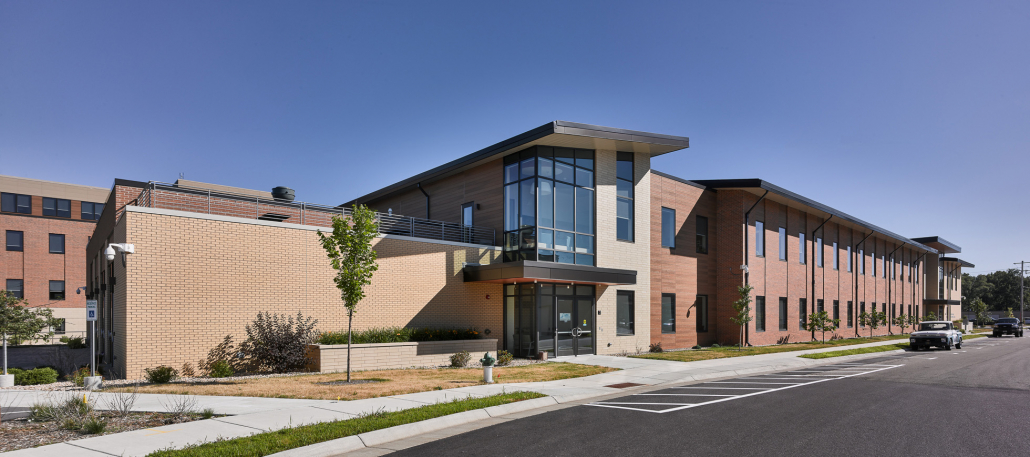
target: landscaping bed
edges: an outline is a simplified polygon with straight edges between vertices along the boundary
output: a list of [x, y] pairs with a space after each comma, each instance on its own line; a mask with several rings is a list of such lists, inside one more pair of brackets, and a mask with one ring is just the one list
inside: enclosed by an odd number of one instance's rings
[[[139, 393], [151, 393], [197, 395], [237, 396], [342, 400], [352, 400], [456, 388], [482, 384], [482, 368], [431, 368], [427, 369], [401, 369], [352, 372], [352, 379], [377, 381], [350, 385], [337, 383], [346, 380], [345, 373], [319, 374], [298, 374], [291, 376], [258, 376], [231, 378], [211, 378], [180, 380], [165, 384], [149, 384], [139, 386]], [[574, 378], [615, 371], [611, 368], [556, 362], [545, 362], [519, 366], [495, 367], [492, 374], [496, 383], [538, 382]], [[106, 385], [104, 392], [130, 391], [129, 387]]]

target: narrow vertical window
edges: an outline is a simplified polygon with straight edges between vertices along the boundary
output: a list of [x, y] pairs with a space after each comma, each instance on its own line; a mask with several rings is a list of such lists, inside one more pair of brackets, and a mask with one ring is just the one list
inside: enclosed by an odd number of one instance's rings
[[853, 309], [853, 302], [848, 300], [847, 305], [847, 327], [852, 329], [853, 325], [853, 320], [854, 316]]
[[755, 255], [761, 257], [765, 255], [765, 240], [764, 223], [760, 221], [755, 221]]
[[805, 235], [802, 231], [799, 235], [799, 264], [806, 264], [806, 248]]
[[697, 332], [703, 333], [708, 331], [708, 299], [707, 295], [698, 295], [696, 298], [695, 308], [696, 306]]
[[859, 249], [857, 258], [859, 275], [860, 274], [865, 276], [865, 270], [864, 265], [865, 267], [864, 254], [864, 249]]
[[871, 264], [872, 268], [871, 272], [874, 279], [877, 275], [877, 263], [875, 260], [875, 253], [874, 253], [870, 256], [871, 260]]
[[840, 311], [839, 300], [833, 300], [833, 302], [832, 319], [833, 319], [839, 322], [840, 316]]
[[816, 256], [816, 265], [820, 268], [824, 266], [824, 256], [823, 241], [821, 237], [817, 237], [815, 242]]
[[634, 205], [633, 201], [634, 179], [634, 154], [629, 152], [617, 152], [616, 181], [617, 199], [616, 204], [617, 228], [617, 239], [632, 242], [634, 238]]
[[[866, 306], [864, 301], [860, 302], [859, 313], [859, 315], [867, 313], [866, 312]], [[861, 327], [865, 327], [864, 323], [861, 320], [859, 323]]]
[[847, 272], [851, 273], [853, 270], [852, 265], [854, 261], [852, 254], [852, 249], [850, 245], [846, 247], [847, 263]]
[[807, 322], [807, 316], [808, 312], [807, 307], [807, 299], [801, 298], [799, 301], [799, 329], [803, 330]]
[[696, 253], [708, 254], [708, 218], [703, 216], [696, 216]]
[[676, 333], [675, 318], [675, 294], [662, 294], [662, 333]]
[[617, 332], [617, 336], [625, 336], [634, 335], [634, 291], [617, 291], [616, 314], [617, 323], [616, 328]]
[[779, 243], [778, 247], [779, 251], [779, 260], [783, 261], [787, 261], [787, 242], [786, 229], [783, 227], [779, 227]]
[[756, 296], [755, 301], [755, 309], [756, 315], [755, 320], [756, 332], [765, 332], [765, 296]]
[[816, 313], [825, 311], [824, 306], [824, 300], [822, 299], [817, 299], [817, 303], [816, 304], [817, 306]]
[[835, 270], [839, 270], [839, 251], [837, 242], [832, 242], [833, 254], [832, 256], [833, 264], [832, 268]]
[[661, 212], [662, 219], [661, 220], [662, 233], [661, 246], [669, 248], [675, 248], [675, 243], [676, 213], [674, 209], [662, 207]]
[[885, 254], [881, 256], [882, 277], [885, 278], [887, 277], [887, 263], [886, 256]]
[[778, 309], [779, 319], [779, 331], [788, 331], [788, 302], [786, 297], [779, 297], [779, 305]]

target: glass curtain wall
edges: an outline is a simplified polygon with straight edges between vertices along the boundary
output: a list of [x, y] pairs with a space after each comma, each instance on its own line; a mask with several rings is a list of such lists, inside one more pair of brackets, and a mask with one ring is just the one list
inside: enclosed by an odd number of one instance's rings
[[594, 150], [589, 150], [542, 146], [537, 146], [507, 156], [504, 160], [504, 261], [534, 260], [594, 266], [595, 262], [595, 203]]

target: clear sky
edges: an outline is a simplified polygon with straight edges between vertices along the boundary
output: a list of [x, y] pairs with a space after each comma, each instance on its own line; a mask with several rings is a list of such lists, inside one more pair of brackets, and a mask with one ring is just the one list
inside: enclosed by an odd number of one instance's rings
[[0, 1], [0, 174], [110, 187], [114, 178], [173, 182], [181, 172], [188, 179], [259, 189], [282, 185], [295, 188], [299, 200], [335, 205], [556, 119], [691, 137], [691, 148], [654, 159], [653, 168], [689, 179], [761, 178], [908, 237], [939, 235], [964, 247], [961, 257], [978, 265], [974, 272], [1005, 269], [1030, 254], [1030, 1], [697, 2], [298, 2], [192, 2]]

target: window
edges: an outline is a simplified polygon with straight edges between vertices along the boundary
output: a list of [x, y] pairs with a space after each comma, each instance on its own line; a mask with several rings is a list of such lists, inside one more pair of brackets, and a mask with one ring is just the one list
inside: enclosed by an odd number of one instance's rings
[[756, 332], [765, 332], [765, 319], [766, 315], [765, 310], [765, 296], [756, 296], [755, 301], [755, 309], [756, 315], [755, 320]]
[[840, 311], [839, 300], [833, 300], [832, 319], [833, 319], [839, 322], [840, 316]]
[[891, 319], [894, 319], [896, 316], [896, 304], [894, 304], [892, 303], [890, 308], [891, 312]]
[[779, 297], [779, 306], [778, 310], [779, 316], [779, 331], [788, 331], [788, 320], [787, 311], [788, 303], [786, 297]]
[[696, 216], [696, 253], [708, 254], [708, 218], [703, 216]]
[[[594, 171], [594, 151], [546, 146], [537, 146], [504, 157], [504, 234], [502, 241], [505, 262], [524, 260], [534, 260], [594, 266], [595, 232]], [[463, 220], [474, 212], [475, 204], [471, 202], [463, 206]]]
[[696, 298], [695, 311], [697, 322], [697, 332], [708, 332], [708, 299], [707, 295], [698, 295]]
[[816, 312], [823, 312], [824, 310], [824, 300], [822, 299], [817, 299], [817, 307]]
[[832, 257], [833, 261], [833, 265], [832, 267], [835, 271], [839, 269], [839, 251], [837, 242], [832, 242], [833, 253]]
[[852, 256], [852, 249], [850, 245], [846, 247], [847, 261], [847, 272], [851, 273], [852, 271], [852, 264], [854, 260]]
[[621, 290], [617, 292], [617, 304], [616, 314], [617, 324], [616, 328], [617, 336], [625, 336], [634, 335], [634, 292]]
[[53, 216], [69, 218], [71, 217], [70, 200], [62, 199], [48, 198], [44, 197], [42, 200], [43, 206], [43, 216]]
[[661, 245], [662, 247], [675, 248], [676, 211], [673, 209], [663, 207], [661, 208], [662, 214], [662, 234]]
[[0, 211], [5, 212], [19, 213], [28, 214], [32, 214], [31, 205], [31, 196], [18, 194], [6, 193], [0, 193]]
[[908, 274], [907, 279], [910, 284], [912, 281], [913, 270], [911, 262], [910, 261], [907, 265]]
[[892, 257], [890, 265], [891, 275], [891, 279], [897, 279], [897, 275], [896, 274], [897, 272], [896, 263]]
[[755, 255], [761, 257], [765, 255], [765, 242], [764, 223], [760, 221], [755, 221]]
[[23, 251], [24, 247], [24, 233], [21, 231], [15, 231], [8, 230], [6, 233], [6, 251]]
[[675, 294], [662, 294], [662, 333], [675, 333]]
[[787, 257], [787, 244], [786, 229], [783, 227], [779, 227], [779, 246], [778, 244], [779, 251], [779, 260], [786, 261]]
[[49, 253], [61, 254], [65, 254], [65, 235], [61, 234], [49, 234]]
[[62, 317], [58, 319], [54, 319], [54, 324], [52, 327], [53, 332], [58, 335], [62, 335], [66, 333], [66, 321]]
[[16, 297], [19, 298], [24, 298], [23, 287], [23, 279], [6, 279], [6, 290]]
[[885, 316], [886, 315], [887, 309], [887, 305], [886, 303], [882, 303], [881, 306], [881, 314], [882, 312]]
[[[859, 311], [860, 309], [860, 315], [866, 313], [866, 306], [864, 301], [860, 302], [860, 306]], [[865, 327], [864, 323], [861, 320], [859, 323], [861, 327]]]
[[628, 152], [617, 152], [616, 182], [617, 198], [616, 205], [617, 227], [617, 239], [625, 241], [633, 242], [633, 236], [634, 220], [633, 216], [634, 210], [633, 198], [634, 168], [634, 153]]
[[65, 281], [58, 281], [50, 280], [49, 283], [49, 300], [65, 300]]
[[918, 263], [914, 266], [915, 270], [915, 282], [918, 283], [919, 283], [919, 265]]
[[847, 305], [847, 327], [852, 329], [853, 325], [854, 316], [853, 309], [853, 302], [848, 300]]
[[804, 264], [806, 263], [806, 252], [805, 235], [803, 232], [799, 234], [799, 263]]
[[865, 275], [865, 271], [864, 264], [865, 266], [864, 257], [864, 249], [859, 249], [858, 254], [858, 258], [857, 258], [859, 274], [864, 275]]
[[821, 237], [817, 237], [815, 242], [816, 258], [817, 266], [821, 268], [824, 266], [824, 256], [823, 241]]
[[807, 322], [807, 299], [801, 298], [799, 301], [799, 329], [803, 330]]
[[875, 253], [871, 254], [871, 260], [872, 270], [871, 272], [874, 279], [877, 275], [877, 264], [875, 260]]
[[81, 202], [81, 219], [86, 220], [99, 220], [104, 208], [104, 204], [100, 203]]
[[461, 209], [461, 224], [464, 226], [473, 226], [473, 215], [474, 203], [472, 202], [462, 204]]
[[883, 255], [881, 257], [882, 277], [885, 278], [887, 277], [887, 268], [886, 257], [887, 256]]

